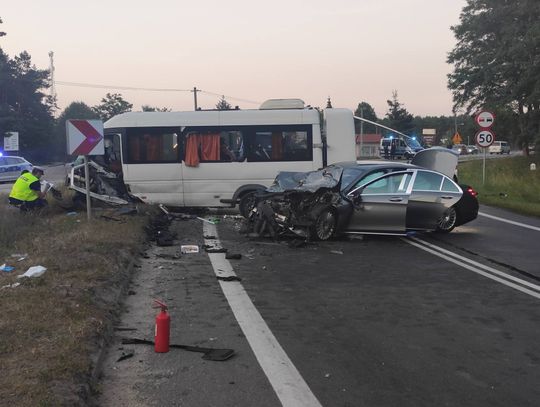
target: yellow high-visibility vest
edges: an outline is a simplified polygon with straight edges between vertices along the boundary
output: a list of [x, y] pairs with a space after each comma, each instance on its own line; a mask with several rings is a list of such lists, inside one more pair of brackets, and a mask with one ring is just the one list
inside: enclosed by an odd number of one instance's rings
[[10, 193], [9, 197], [22, 201], [29, 202], [36, 200], [39, 196], [37, 191], [30, 189], [30, 185], [34, 182], [40, 180], [31, 173], [25, 173], [20, 176], [16, 181]]

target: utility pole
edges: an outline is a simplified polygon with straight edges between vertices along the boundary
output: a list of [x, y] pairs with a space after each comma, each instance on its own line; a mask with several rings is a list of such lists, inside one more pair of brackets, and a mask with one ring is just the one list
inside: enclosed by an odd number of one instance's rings
[[49, 51], [48, 55], [50, 59], [50, 69], [49, 67], [50, 72], [51, 84], [50, 95], [53, 100], [56, 98], [55, 79], [54, 73], [55, 69], [54, 64], [54, 51]]
[[194, 110], [196, 111], [198, 110], [197, 99], [197, 92], [200, 92], [201, 90], [194, 87], [193, 90], [190, 91], [194, 93]]
[[[359, 157], [362, 157], [363, 153], [363, 140], [364, 128], [364, 124], [363, 119], [360, 124], [360, 152]], [[363, 118], [364, 118], [363, 113], [363, 106], [361, 106], [360, 109], [360, 117]]]

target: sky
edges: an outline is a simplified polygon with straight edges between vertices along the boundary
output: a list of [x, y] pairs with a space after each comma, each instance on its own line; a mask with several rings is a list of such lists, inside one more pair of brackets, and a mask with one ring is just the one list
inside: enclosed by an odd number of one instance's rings
[[[333, 106], [355, 109], [362, 100], [371, 105], [380, 119], [388, 112], [387, 102], [397, 90], [399, 102], [413, 115], [427, 116], [452, 115], [452, 96], [447, 87], [447, 74], [453, 70], [445, 59], [456, 43], [450, 27], [459, 23], [459, 15], [467, 0], [258, 0], [163, 0], [154, 2], [134, 0], [96, 0], [92, 1], [62, 0], [4, 1], [0, 13], [3, 22], [0, 29], [8, 34], [0, 39], [0, 46], [11, 58], [26, 49], [38, 69], [49, 69], [49, 51], [54, 53], [56, 93], [60, 111], [74, 101], [81, 101], [91, 106], [98, 104], [106, 93], [119, 93], [138, 110], [144, 105], [181, 110], [194, 110], [193, 87], [202, 90], [197, 96], [199, 108], [214, 108], [222, 94], [231, 105], [244, 109], [256, 108], [265, 100], [275, 98], [300, 98], [310, 105], [324, 107], [329, 96]], [[119, 89], [114, 87], [165, 89], [157, 91]], [[73, 86], [69, 83], [105, 86], [96, 88]]]

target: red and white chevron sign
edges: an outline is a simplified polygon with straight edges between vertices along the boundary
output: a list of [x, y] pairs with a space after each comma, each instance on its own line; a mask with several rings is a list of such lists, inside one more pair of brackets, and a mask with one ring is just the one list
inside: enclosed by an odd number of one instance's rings
[[104, 155], [103, 128], [103, 122], [100, 120], [67, 120], [66, 123], [67, 145], [67, 153], [70, 155]]

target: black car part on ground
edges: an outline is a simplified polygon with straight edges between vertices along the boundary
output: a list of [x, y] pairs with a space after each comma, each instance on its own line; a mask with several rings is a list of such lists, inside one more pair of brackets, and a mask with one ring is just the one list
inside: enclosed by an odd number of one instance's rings
[[[203, 353], [202, 358], [206, 360], [217, 361], [225, 361], [229, 359], [235, 355], [235, 351], [231, 349], [208, 348], [196, 346], [174, 344], [170, 344], [169, 347], [174, 348], [182, 349], [187, 351], [194, 352]], [[137, 344], [154, 345], [154, 342], [149, 340], [134, 338], [122, 338], [122, 344]]]

